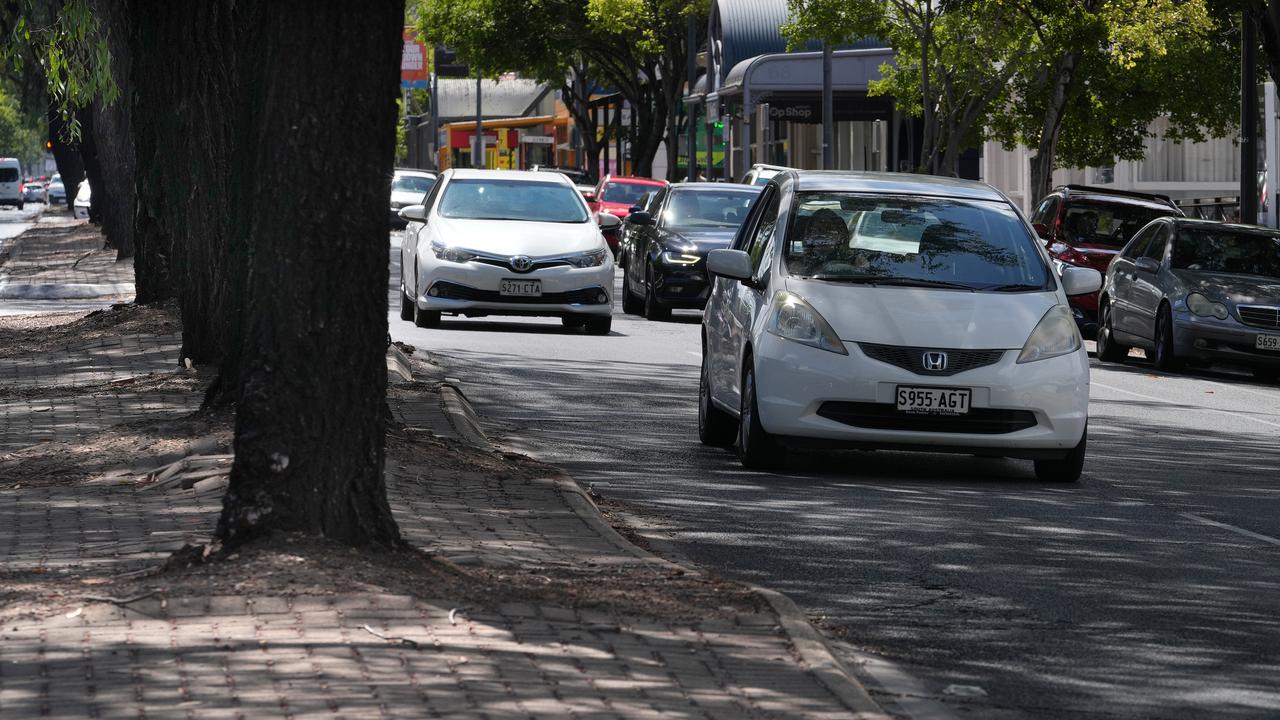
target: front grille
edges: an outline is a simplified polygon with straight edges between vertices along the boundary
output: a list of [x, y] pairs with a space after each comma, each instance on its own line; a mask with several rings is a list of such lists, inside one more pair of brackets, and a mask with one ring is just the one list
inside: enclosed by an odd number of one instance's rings
[[1248, 325], [1271, 329], [1280, 329], [1280, 308], [1260, 306], [1237, 306], [1237, 311], [1242, 322]]
[[[917, 374], [929, 376], [949, 376], [977, 368], [996, 364], [1004, 356], [1005, 350], [976, 350], [897, 346], [866, 343], [858, 343], [863, 353], [873, 359], [905, 369]], [[944, 370], [925, 370], [924, 359], [925, 353], [941, 352], [947, 355], [947, 364]]]
[[496, 291], [478, 289], [446, 281], [440, 281], [432, 285], [436, 297], [477, 302], [488, 302], [537, 305], [538, 304], [572, 304], [595, 305], [602, 304], [597, 297], [604, 291], [599, 287], [585, 288], [566, 292], [544, 293], [538, 297], [522, 297], [504, 296]]
[[503, 268], [518, 273], [525, 274], [546, 268], [571, 265], [566, 259], [559, 259], [536, 261], [526, 270], [517, 270], [511, 264], [509, 259], [504, 259], [484, 257], [477, 257], [472, 259], [472, 262], [490, 265]]
[[1024, 410], [973, 408], [965, 415], [916, 414], [899, 412], [893, 404], [858, 402], [830, 402], [822, 403], [817, 414], [831, 420], [855, 427], [868, 429], [946, 433], [1005, 434], [1037, 426], [1034, 413]]

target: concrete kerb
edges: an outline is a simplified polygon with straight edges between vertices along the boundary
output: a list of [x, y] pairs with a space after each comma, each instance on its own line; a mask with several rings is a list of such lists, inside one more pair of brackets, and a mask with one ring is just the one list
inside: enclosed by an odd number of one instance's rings
[[[802, 662], [820, 683], [852, 711], [856, 720], [888, 720], [892, 717], [878, 705], [865, 688], [843, 665], [802, 611], [790, 598], [776, 591], [750, 583], [744, 583], [768, 602]], [[562, 472], [545, 479], [554, 485], [574, 512], [582, 521], [623, 551], [645, 561], [688, 575], [702, 575], [699, 571], [660, 557], [630, 542], [609, 524], [601, 510], [573, 478]], [[450, 422], [461, 436], [477, 447], [498, 450], [504, 449], [490, 440], [483, 430], [478, 415], [454, 380], [446, 379], [441, 388], [442, 403]]]

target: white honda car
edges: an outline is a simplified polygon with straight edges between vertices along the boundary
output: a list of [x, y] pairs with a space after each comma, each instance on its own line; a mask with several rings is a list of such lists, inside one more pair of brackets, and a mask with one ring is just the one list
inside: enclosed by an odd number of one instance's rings
[[401, 317], [421, 327], [437, 327], [443, 314], [468, 316], [511, 315], [560, 317], [567, 328], [584, 327], [589, 334], [605, 335], [610, 332], [613, 301], [614, 269], [613, 257], [601, 233], [601, 226], [618, 226], [618, 218], [601, 214], [598, 226], [577, 188], [564, 174], [518, 171], [451, 169], [443, 172], [421, 204], [402, 208], [400, 215], [409, 222], [402, 246], [401, 281]]
[[1095, 269], [1067, 267], [1057, 274], [1028, 223], [1005, 196], [987, 185], [943, 178], [893, 174], [785, 171], [769, 181], [730, 249], [712, 250], [707, 267], [717, 277], [704, 317], [699, 412], [699, 438], [708, 445], [735, 446], [747, 467], [773, 467], [789, 447], [821, 447], [954, 452], [1032, 459], [1039, 479], [1074, 482], [1081, 474], [1086, 448], [1089, 389], [1088, 358], [1067, 303], [1067, 295], [1097, 292], [1102, 278]]

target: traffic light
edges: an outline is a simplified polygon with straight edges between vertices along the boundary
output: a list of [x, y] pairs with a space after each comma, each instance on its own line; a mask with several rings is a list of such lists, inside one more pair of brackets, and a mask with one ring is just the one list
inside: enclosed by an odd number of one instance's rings
[[720, 131], [724, 129], [724, 123], [721, 121], [717, 121], [713, 123], [714, 130]]

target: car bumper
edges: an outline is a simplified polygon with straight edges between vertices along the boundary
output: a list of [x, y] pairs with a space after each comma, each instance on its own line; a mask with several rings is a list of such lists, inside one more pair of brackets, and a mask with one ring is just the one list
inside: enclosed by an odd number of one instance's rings
[[[755, 351], [759, 416], [764, 429], [796, 444], [879, 449], [914, 449], [949, 452], [979, 451], [1014, 457], [1059, 457], [1078, 445], [1087, 424], [1089, 391], [1088, 358], [1083, 349], [1069, 355], [1020, 365], [1016, 363], [1018, 350], [1008, 350], [998, 363], [945, 377], [924, 376], [865, 356], [856, 343], [845, 343], [850, 355], [844, 356], [796, 343], [765, 333]], [[927, 386], [972, 389], [971, 412], [961, 420], [896, 412], [895, 400], [898, 385]]]
[[656, 266], [658, 270], [654, 278], [654, 294], [663, 305], [670, 308], [705, 308], [709, 297], [710, 287], [703, 265], [704, 261], [693, 265], [681, 266], [662, 264]]
[[1262, 328], [1244, 325], [1232, 319], [1223, 321], [1212, 318], [1205, 318], [1183, 311], [1174, 314], [1174, 336], [1175, 354], [1180, 357], [1211, 361], [1228, 362], [1254, 366], [1280, 368], [1280, 352], [1257, 349], [1255, 343], [1258, 335], [1280, 335], [1280, 330]]
[[[472, 316], [496, 315], [555, 316], [578, 315], [607, 316], [612, 314], [613, 298], [614, 264], [608, 259], [602, 266], [591, 268], [552, 267], [525, 274], [520, 274], [495, 266], [478, 263], [459, 264], [436, 261], [421, 270], [421, 279], [417, 304], [421, 310]], [[501, 281], [511, 279], [540, 281], [542, 296], [537, 298], [508, 298], [500, 295]]]

